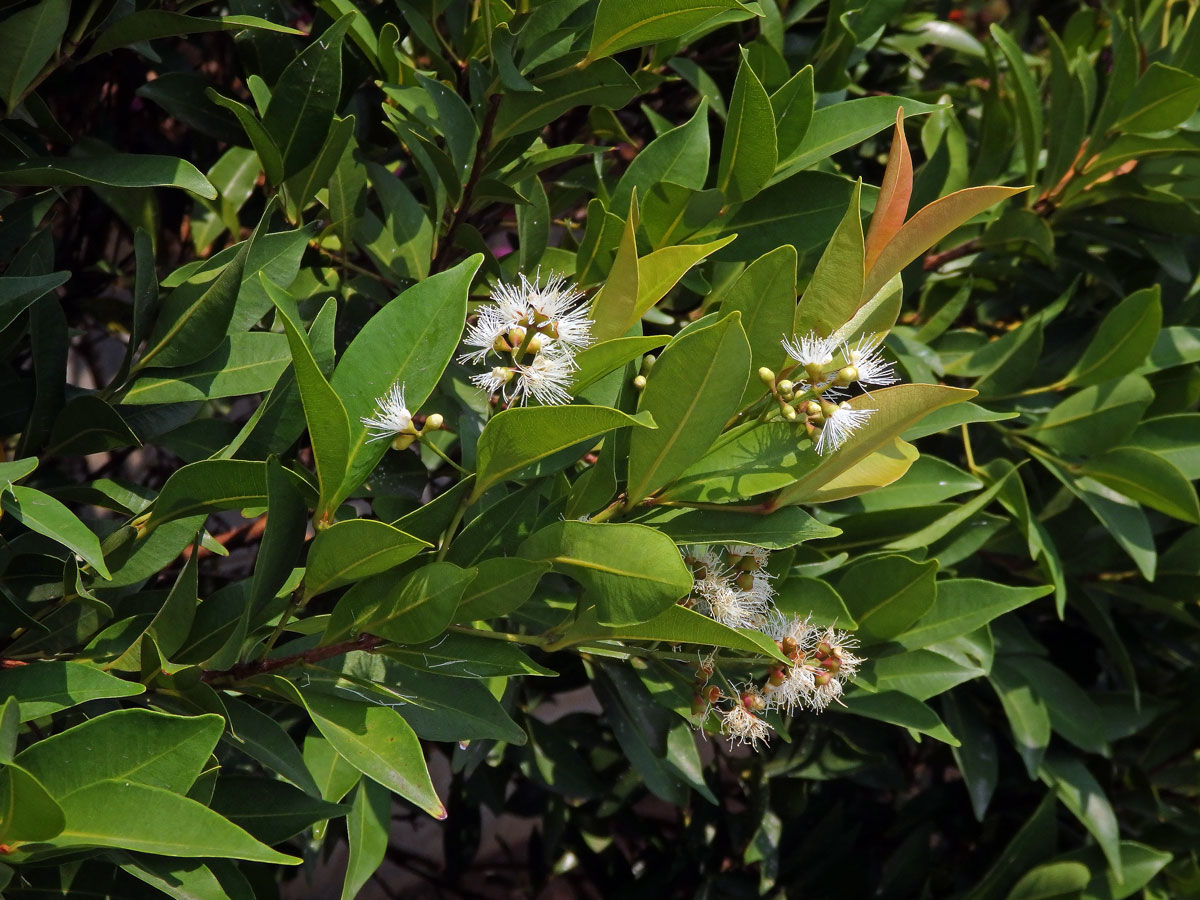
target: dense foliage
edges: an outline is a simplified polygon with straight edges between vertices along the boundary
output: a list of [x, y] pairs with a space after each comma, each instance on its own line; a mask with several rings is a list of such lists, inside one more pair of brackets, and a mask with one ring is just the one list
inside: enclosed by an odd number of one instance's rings
[[[1200, 18], [1195, 2], [1045, 3], [1037, 20], [998, 5], [856, 0], [425, 0], [151, 4], [26, 0], [0, 12], [0, 215], [0, 888], [6, 897], [303, 897], [336, 880], [345, 899], [370, 890], [483, 897], [553, 887], [583, 895], [1039, 898], [1200, 898], [1196, 677], [1200, 586], [1200, 114]], [[495, 850], [496, 822], [533, 821], [519, 847]], [[433, 865], [417, 850], [422, 834], [441, 846]]]

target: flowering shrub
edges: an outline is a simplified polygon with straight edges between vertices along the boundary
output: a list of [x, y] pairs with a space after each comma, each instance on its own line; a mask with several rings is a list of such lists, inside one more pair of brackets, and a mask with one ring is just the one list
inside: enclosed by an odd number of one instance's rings
[[[920, 4], [625, 0], [370, 5], [326, 0], [305, 11], [275, 3], [169, 9], [37, 0], [6, 12], [0, 171], [0, 343], [5, 353], [0, 502], [0, 886], [6, 896], [313, 897], [335, 878], [343, 898], [406, 886], [396, 862], [467, 896], [495, 890], [481, 811], [538, 822], [504, 888], [751, 896], [1012, 897], [1196, 897], [1194, 735], [1185, 671], [1196, 656], [1200, 386], [1193, 138], [1200, 95], [1200, 18], [1180, 4], [1058, 10], [1038, 30], [969, 6], [941, 19]], [[437, 876], [390, 833], [394, 815], [442, 842]]]

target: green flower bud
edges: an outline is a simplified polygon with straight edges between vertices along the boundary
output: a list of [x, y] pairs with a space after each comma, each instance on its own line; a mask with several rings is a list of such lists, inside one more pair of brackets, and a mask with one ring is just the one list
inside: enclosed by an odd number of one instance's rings
[[859, 377], [858, 369], [854, 365], [849, 365], [839, 370], [835, 381], [837, 385], [845, 386], [857, 381]]
[[436, 431], [442, 429], [444, 422], [444, 417], [438, 413], [434, 413], [427, 417], [423, 431]]
[[774, 384], [775, 380], [775, 373], [770, 369], [766, 367], [761, 367], [758, 371], [758, 376], [763, 383], [769, 386]]
[[636, 390], [641, 391], [646, 387], [647, 379], [642, 375], [637, 375], [633, 380], [633, 385]]

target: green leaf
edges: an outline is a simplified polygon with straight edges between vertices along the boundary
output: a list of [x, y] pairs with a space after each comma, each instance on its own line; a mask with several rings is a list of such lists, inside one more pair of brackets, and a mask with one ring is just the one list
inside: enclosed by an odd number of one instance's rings
[[779, 160], [772, 183], [777, 183], [800, 171], [840, 151], [858, 144], [867, 138], [894, 124], [898, 109], [903, 108], [905, 117], [933, 112], [940, 107], [901, 97], [879, 96], [859, 98], [831, 104], [816, 110], [802, 140], [794, 150]]
[[1112, 129], [1123, 133], [1142, 134], [1159, 132], [1180, 125], [1192, 116], [1200, 103], [1200, 78], [1186, 71], [1156, 61], [1151, 63], [1138, 80]]
[[0, 92], [10, 116], [14, 113], [26, 90], [44, 66], [58, 49], [70, 17], [70, 0], [43, 0], [35, 5], [19, 11], [4, 20], [6, 51], [0, 58]]
[[[845, 712], [905, 727], [928, 735], [953, 747], [960, 745], [958, 739], [949, 731], [933, 709], [918, 699], [896, 691], [887, 691], [876, 693], [855, 692], [845, 695], [843, 702]], [[832, 709], [840, 711], [835, 705]]]
[[1129, 374], [1116, 379], [1087, 387], [1067, 397], [1051, 409], [1039, 424], [1031, 430], [1032, 436], [1045, 445], [1066, 454], [1084, 456], [1102, 451], [1122, 442], [1132, 433], [1143, 412], [1155, 395], [1146, 379], [1140, 375]]
[[346, 30], [357, 14], [353, 12], [341, 17], [289, 63], [273, 87], [270, 102], [263, 116], [262, 126], [278, 148], [282, 159], [282, 177], [286, 179], [298, 172], [314, 160], [320, 152], [331, 126], [340, 96], [342, 79], [341, 46]]
[[1009, 197], [1028, 189], [1024, 187], [981, 186], [962, 189], [936, 200], [914, 214], [882, 249], [865, 282], [863, 296], [874, 297], [890, 279], [956, 229], [987, 209]]
[[269, 676], [258, 676], [255, 681], [308, 710], [317, 728], [339, 754], [365, 775], [413, 802], [435, 818], [445, 819], [446, 811], [431, 783], [419, 741], [411, 728], [393, 708], [364, 702], [358, 702], [313, 691], [301, 692], [285, 679]]
[[690, 466], [662, 492], [661, 499], [712, 502], [726, 502], [745, 499], [787, 486], [812, 468], [814, 454], [809, 443], [798, 439], [799, 429], [790, 423], [782, 422], [754, 423], [739, 426], [723, 434], [706, 454]]
[[632, 318], [627, 323], [626, 330], [655, 306], [678, 282], [690, 269], [734, 240], [735, 235], [731, 235], [706, 244], [690, 244], [661, 248], [638, 260], [639, 277], [637, 296]]
[[625, 106], [638, 91], [638, 87], [618, 62], [608, 58], [599, 60], [583, 69], [571, 68], [564, 72], [534, 79], [538, 92], [508, 92], [503, 95], [496, 117], [493, 133], [494, 144], [514, 135], [540, 129], [574, 107], [583, 105], [615, 109]]
[[835, 585], [851, 614], [858, 623], [858, 635], [868, 642], [889, 640], [904, 633], [906, 629], [929, 611], [934, 602], [937, 591], [935, 580], [937, 561], [919, 563], [902, 556], [884, 556], [863, 560], [844, 570]]
[[258, 29], [302, 36], [302, 31], [252, 15], [232, 15], [214, 19], [192, 16], [156, 9], [144, 9], [122, 16], [100, 34], [84, 58], [85, 61], [112, 50], [159, 38], [219, 31], [239, 31], [247, 29]]
[[295, 307], [291, 297], [260, 274], [263, 284], [275, 305], [286, 332], [292, 353], [294, 369], [315, 458], [320, 492], [315, 518], [324, 521], [328, 520], [344, 495], [342, 487], [349, 463], [351, 450], [351, 438], [349, 420], [341, 400], [320, 369], [304, 334], [295, 323], [290, 312]]
[[1156, 285], [1131, 294], [1107, 313], [1091, 342], [1078, 362], [1057, 385], [1081, 387], [1099, 384], [1137, 369], [1153, 348], [1158, 337], [1162, 322], [1161, 289]]
[[391, 822], [391, 795], [383, 786], [371, 780], [362, 780], [358, 785], [346, 823], [349, 852], [345, 878], [342, 887], [341, 900], [353, 900], [383, 862], [388, 847]]
[[790, 157], [800, 145], [810, 126], [814, 112], [814, 73], [811, 65], [806, 65], [772, 94], [770, 99], [775, 118], [778, 153], [783, 158]]
[[963, 663], [934, 651], [921, 649], [909, 652], [885, 656], [870, 660], [856, 677], [856, 683], [870, 686], [879, 691], [897, 691], [922, 701], [943, 693], [964, 682], [987, 674], [987, 670], [976, 662]]
[[142, 375], [120, 399], [124, 405], [138, 405], [175, 403], [245, 395], [269, 391], [278, 381], [291, 359], [285, 335], [264, 332], [234, 333], [226, 337], [212, 354], [196, 363], [172, 370], [169, 376], [155, 376], [152, 371]]
[[1093, 836], [1099, 844], [1118, 882], [1123, 881], [1118, 821], [1111, 805], [1102, 788], [1080, 758], [1052, 755], [1044, 760], [1038, 770], [1038, 775]]
[[516, 557], [497, 557], [480, 561], [477, 566], [477, 574], [463, 594], [454, 617], [455, 621], [469, 622], [500, 617], [515, 611], [529, 599], [542, 575], [551, 569], [548, 563], [527, 560]]
[[38, 779], [55, 798], [61, 800], [82, 790], [111, 781], [131, 782], [177, 793], [187, 792], [205, 766], [224, 728], [221, 716], [209, 715], [183, 717], [139, 709], [128, 709], [103, 714], [31, 745], [17, 756], [16, 762]]
[[637, 252], [637, 239], [636, 234], [639, 222], [638, 194], [634, 190], [631, 197], [629, 212], [622, 229], [614, 258], [604, 283], [593, 297], [589, 315], [593, 321], [592, 336], [596, 341], [606, 341], [624, 336], [637, 320], [636, 311], [640, 284], [640, 268]]
[[[362, 239], [367, 236], [360, 225], [359, 240], [383, 270], [398, 280], [423, 280], [428, 273], [434, 241], [434, 228], [425, 210], [400, 178], [380, 165], [368, 163], [366, 168], [371, 186], [375, 189], [385, 214], [378, 236], [368, 243]], [[453, 307], [456, 294], [452, 294], [446, 300]], [[370, 218], [363, 218], [364, 223], [372, 222]]]
[[638, 430], [631, 435], [626, 509], [630, 509], [647, 496], [672, 481], [705, 453], [738, 407], [746, 386], [751, 358], [750, 349], [740, 323], [740, 314], [732, 314], [709, 326], [685, 330], [666, 347], [649, 375], [639, 403], [639, 410], [649, 412], [658, 425], [657, 430]]
[[1006, 586], [980, 579], [947, 579], [937, 583], [936, 595], [932, 606], [911, 626], [896, 637], [896, 642], [911, 651], [973, 632], [993, 619], [1051, 593], [1053, 586], [1042, 586], [1026, 588]]
[[386, 571], [406, 561], [432, 545], [386, 523], [374, 520], [359, 519], [338, 522], [316, 535], [309, 550], [304, 583], [305, 597], [312, 597], [336, 587]]
[[[773, 250], [751, 263], [721, 296], [720, 312], [723, 317], [735, 311], [741, 314], [741, 323], [751, 349], [750, 371], [755, 372], [763, 366], [778, 371], [784, 359], [781, 337], [792, 331], [796, 309], [796, 285], [797, 255], [794, 247], [784, 245]], [[743, 406], [765, 392], [762, 383], [752, 377], [748, 381], [739, 405]]]
[[1090, 870], [1079, 862], [1047, 862], [1038, 866], [1028, 872], [1020, 879], [1007, 896], [1007, 900], [1047, 900], [1076, 892], [1086, 886], [1090, 878]]
[[71, 277], [69, 272], [61, 271], [44, 275], [22, 276], [8, 275], [0, 276], [0, 330], [5, 329], [27, 308], [51, 291], [65, 283]]
[[207, 270], [174, 289], [163, 303], [154, 329], [147, 340], [147, 346], [136, 364], [135, 372], [153, 363], [157, 366], [182, 366], [200, 361], [217, 349], [224, 339], [233, 318], [248, 258], [274, 211], [274, 201], [270, 201], [252, 235], [242, 245], [230, 262], [221, 268]]
[[769, 657], [781, 662], [790, 663], [780, 652], [777, 644], [763, 633], [750, 629], [734, 629], [676, 603], [646, 622], [616, 626], [606, 626], [597, 621], [595, 606], [584, 610], [563, 636], [572, 644], [597, 641], [663, 641], [671, 644], [686, 643], [737, 650]]
[[0, 770], [0, 842], [41, 841], [49, 840], [61, 833], [65, 825], [65, 818], [62, 809], [39, 782], [28, 772], [16, 765], [4, 765]]
[[800, 575], [790, 575], [779, 585], [775, 601], [776, 608], [783, 613], [804, 617], [811, 616], [816, 625], [835, 626], [853, 630], [857, 628], [857, 622], [849, 611], [840, 595], [824, 580]]
[[82, 394], [69, 401], [56, 418], [45, 455], [84, 455], [116, 449], [141, 446], [141, 442], [117, 411], [95, 394]]
[[502, 411], [488, 421], [479, 438], [476, 453], [476, 482], [470, 500], [477, 499], [496, 483], [520, 477], [521, 471], [540, 460], [621, 427], [637, 426], [641, 429], [655, 429], [653, 416], [643, 411], [635, 417], [603, 406], [558, 406], [514, 408]]
[[[790, 244], [802, 255], [823, 247], [843, 216], [853, 185], [848, 179], [827, 172], [799, 172], [784, 183], [771, 186], [727, 216], [721, 231], [738, 233], [738, 239], [721, 253], [721, 259], [751, 261], [783, 244]], [[699, 234], [705, 237], [713, 232], [704, 228]], [[796, 203], [796, 196], [805, 196], [805, 203]]]
[[1190, 481], [1200, 479], [1200, 413], [1184, 413], [1148, 419], [1141, 422], [1129, 440], [1130, 445], [1152, 451], [1156, 456], [1172, 465]]
[[1000, 700], [1011, 728], [1016, 747], [1031, 778], [1037, 773], [1050, 740], [1051, 728], [1049, 713], [1044, 702], [1021, 673], [1020, 669], [1002, 657], [994, 662], [990, 680]]
[[654, 529], [634, 524], [595, 524], [573, 521], [559, 521], [536, 532], [521, 545], [518, 555], [530, 559], [549, 561], [555, 571], [569, 576], [584, 586], [595, 602], [599, 622], [605, 625], [621, 625], [643, 622], [655, 617], [688, 593], [692, 584], [692, 575], [672, 540]]
[[569, 390], [571, 394], [578, 397], [588, 387], [606, 375], [629, 362], [637, 360], [649, 352], [665, 345], [669, 339], [665, 336], [615, 338], [595, 344], [580, 351], [574, 358], [578, 368], [574, 375]]
[[168, 479], [155, 501], [148, 526], [154, 528], [173, 520], [216, 511], [242, 509], [263, 504], [267, 501], [266, 463], [246, 460], [203, 460], [178, 468]]
[[278, 185], [284, 180], [282, 154], [260, 121], [247, 106], [235, 100], [225, 97], [210, 87], [205, 93], [216, 104], [232, 112], [247, 135], [270, 184]]
[[475, 634], [451, 633], [442, 635], [435, 641], [410, 647], [390, 647], [378, 652], [408, 667], [444, 677], [479, 679], [519, 676], [553, 676], [558, 674], [536, 663], [513, 643], [492, 639], [496, 635], [487, 631], [480, 631]]
[[960, 746], [953, 749], [953, 756], [966, 786], [976, 820], [982, 821], [998, 782], [999, 774], [998, 752], [992, 732], [983, 716], [976, 707], [956, 698], [956, 694], [950, 693], [941, 698], [943, 717], [948, 727], [960, 739]]
[[112, 153], [93, 157], [45, 158], [0, 160], [0, 184], [10, 186], [67, 187], [80, 186], [130, 188], [163, 187], [177, 187], [207, 199], [215, 199], [218, 193], [203, 174], [190, 163], [182, 159], [160, 155]]
[[664, 133], [648, 143], [634, 158], [622, 175], [608, 203], [609, 208], [620, 210], [628, 209], [634, 189], [644, 198], [657, 184], [665, 182], [697, 190], [702, 189], [708, 173], [710, 148], [707, 102], [702, 100], [696, 111], [687, 122]]
[[675, 39], [700, 26], [721, 12], [743, 8], [737, 0], [651, 0], [645, 3], [632, 0], [601, 0], [596, 12], [586, 63], [597, 60], [630, 48]]
[[187, 797], [139, 782], [108, 780], [96, 782], [59, 798], [66, 820], [65, 829], [47, 844], [59, 847], [89, 846], [120, 848], [177, 857], [224, 857], [276, 864], [295, 865], [302, 860], [272, 850], [214, 811]]
[[275, 772], [309, 794], [319, 796], [320, 792], [293, 739], [275, 719], [250, 704], [229, 696], [224, 696], [222, 700], [229, 715], [230, 727], [222, 736], [223, 741], [259, 762], [269, 770]]
[[367, 429], [359, 420], [376, 414], [376, 401], [396, 382], [403, 384], [409, 411], [417, 411], [434, 389], [457, 346], [466, 316], [466, 302], [471, 283], [483, 260], [481, 255], [473, 255], [454, 267], [417, 283], [386, 305], [364, 325], [344, 352], [330, 382], [345, 408], [350, 426], [349, 463], [340, 495], [349, 494], [376, 466], [388, 448], [388, 441], [370, 442]]
[[[819, 260], [811, 279], [795, 312], [794, 325], [789, 331], [797, 335], [804, 335], [814, 330], [821, 337], [833, 335], [852, 319], [863, 298], [865, 273], [864, 262], [865, 247], [860, 208], [861, 182], [855, 184], [846, 212]], [[845, 335], [852, 340], [860, 335]]]
[[[129, 875], [178, 900], [227, 900], [234, 897], [244, 900], [245, 894], [234, 893], [236, 886], [232, 884], [227, 889], [209, 867], [217, 868], [222, 864], [214, 859], [207, 864], [203, 862], [188, 862], [142, 855], [120, 863], [120, 868]], [[228, 881], [232, 881], [226, 869], [222, 873]], [[231, 870], [239, 875], [238, 869]]]
[[1079, 468], [1078, 472], [1138, 502], [1178, 519], [1200, 525], [1200, 501], [1197, 497], [1196, 489], [1187, 476], [1167, 460], [1163, 459], [1155, 452], [1135, 447], [1119, 447], [1090, 458]]
[[1012, 86], [1016, 97], [1017, 118], [1019, 125], [1026, 171], [1026, 180], [1032, 183], [1036, 182], [1043, 134], [1042, 101], [1021, 49], [1011, 36], [994, 22], [990, 27], [990, 32], [1008, 63], [1013, 80]]
[[638, 518], [639, 523], [651, 526], [669, 536], [678, 544], [707, 543], [741, 543], [772, 549], [785, 549], [806, 541], [836, 536], [841, 533], [840, 529], [821, 523], [799, 508], [793, 507], [777, 510], [768, 514], [760, 514], [718, 509], [660, 508]]
[[1046, 660], [1035, 656], [1022, 656], [1016, 667], [1046, 705], [1053, 731], [1086, 752], [1106, 755], [1110, 752], [1104, 729], [1102, 712], [1087, 693], [1069, 676], [1059, 668]]
[[322, 639], [324, 645], [366, 633], [404, 644], [422, 643], [442, 633], [452, 620], [465, 589], [477, 572], [443, 561], [429, 564], [400, 579], [384, 574], [360, 582], [345, 593], [335, 606]]
[[222, 775], [217, 781], [210, 807], [265, 844], [277, 844], [298, 834], [316, 822], [343, 816], [348, 812], [347, 808], [308, 795], [275, 779], [237, 775]]
[[734, 87], [722, 143], [715, 187], [724, 195], [727, 203], [740, 203], [756, 195], [767, 183], [774, 172], [777, 161], [775, 119], [770, 99], [748, 61], [747, 54], [743, 51]]
[[31, 530], [48, 537], [64, 546], [81, 557], [105, 579], [111, 577], [102, 554], [99, 539], [66, 506], [48, 495], [34, 489], [18, 485], [10, 485], [0, 495], [0, 509]]
[[193, 542], [191, 553], [166, 598], [146, 629], [146, 634], [154, 638], [157, 648], [165, 659], [171, 658], [185, 643], [193, 622], [198, 601], [198, 578], [199, 538]]
[[1086, 847], [1060, 857], [1082, 863], [1094, 874], [1081, 895], [1081, 900], [1123, 900], [1142, 890], [1172, 859], [1172, 854], [1132, 841], [1120, 841], [1119, 848], [1122, 862], [1121, 871], [1123, 878], [1118, 879], [1113, 871], [1105, 864], [1101, 851], [1096, 847]]

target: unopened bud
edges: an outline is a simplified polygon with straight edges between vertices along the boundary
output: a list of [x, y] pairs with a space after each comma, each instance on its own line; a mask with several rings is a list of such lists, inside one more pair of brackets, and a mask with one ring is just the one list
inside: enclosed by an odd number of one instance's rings
[[423, 431], [436, 431], [442, 429], [444, 422], [444, 417], [438, 413], [433, 413], [426, 418]]
[[808, 418], [817, 419], [823, 417], [823, 410], [821, 404], [813, 400], [808, 400], [802, 407], [804, 413]]
[[794, 421], [798, 416], [796, 411], [791, 405], [784, 405], [782, 408], [782, 412], [785, 418], [789, 421]]
[[414, 441], [417, 436], [410, 434], [398, 434], [391, 442], [392, 448], [396, 450], [406, 450]]
[[633, 385], [636, 390], [641, 391], [646, 387], [647, 379], [642, 375], [637, 375], [633, 380]]
[[740, 695], [741, 704], [747, 709], [754, 711], [760, 711], [766, 708], [765, 700], [758, 693], [746, 692]]
[[824, 658], [830, 655], [832, 651], [831, 645], [825, 641], [821, 641], [815, 649], [815, 653], [820, 657]]
[[652, 355], [651, 355], [647, 355], [641, 360], [640, 370], [642, 374], [648, 374], [655, 364], [658, 358]]
[[830, 655], [823, 659], [820, 664], [822, 667], [831, 672], [838, 672], [841, 666], [841, 662], [837, 657]]
[[836, 383], [843, 386], [848, 385], [858, 380], [859, 374], [857, 367], [852, 365], [848, 365], [837, 372]]
[[774, 384], [775, 380], [775, 373], [770, 369], [766, 367], [761, 367], [758, 371], [758, 376], [763, 383], [769, 386]]
[[524, 329], [519, 327], [513, 327], [508, 330], [507, 336], [509, 344], [514, 349], [520, 346], [524, 340], [526, 333]]
[[787, 397], [791, 397], [794, 393], [795, 386], [793, 382], [785, 379], [778, 382], [777, 387], [780, 393]]

